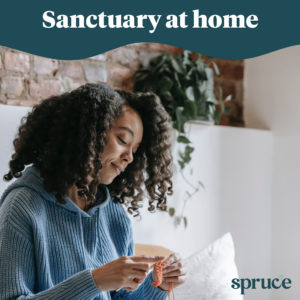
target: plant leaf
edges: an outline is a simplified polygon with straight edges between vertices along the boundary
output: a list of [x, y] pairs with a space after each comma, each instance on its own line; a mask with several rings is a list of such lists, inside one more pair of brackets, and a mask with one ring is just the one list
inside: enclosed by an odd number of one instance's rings
[[189, 140], [189, 139], [182, 135], [179, 135], [177, 139], [178, 144], [179, 143], [183, 143], [186, 144], [191, 143]]
[[186, 90], [186, 94], [188, 99], [192, 101], [199, 101], [201, 98], [201, 92], [198, 86], [189, 86]]
[[177, 98], [184, 100], [185, 100], [187, 96], [186, 95], [186, 94], [182, 89], [180, 86], [175, 84], [174, 87], [176, 95], [177, 93]]
[[184, 70], [183, 69], [181, 65], [180, 67], [180, 65], [177, 61], [177, 60], [172, 57], [171, 60], [172, 65], [176, 72], [180, 74], [184, 74]]
[[184, 160], [184, 154], [181, 152], [179, 152], [179, 155], [182, 160]]
[[204, 189], [205, 189], [205, 188], [204, 184], [200, 181], [198, 182], [200, 186]]
[[223, 114], [225, 110], [224, 102], [222, 101], [220, 101], [221, 110], [221, 114]]
[[169, 214], [172, 218], [174, 216], [175, 212], [175, 208], [170, 207], [169, 210]]
[[175, 217], [176, 219], [177, 224], [180, 225], [181, 221], [181, 217]]
[[185, 164], [184, 161], [179, 161], [178, 159], [179, 166], [180, 164], [181, 169], [184, 169]]
[[173, 101], [173, 97], [171, 93], [168, 91], [164, 91], [166, 92], [162, 93], [162, 98], [163, 96], [166, 100], [170, 101]]
[[157, 63], [157, 64], [152, 71], [152, 74], [156, 72], [166, 61], [168, 57], [168, 55], [164, 54], [160, 56], [159, 57], [157, 57], [161, 59], [159, 63]]
[[214, 95], [210, 97], [207, 99], [207, 102], [210, 102], [216, 105], [217, 103], [218, 105], [218, 102]]
[[173, 85], [173, 82], [169, 77], [165, 76], [160, 79], [158, 84], [160, 89], [160, 92], [163, 94], [171, 89]]
[[215, 110], [214, 113], [213, 118], [216, 124], [219, 124], [221, 120], [221, 113], [217, 110]]
[[175, 129], [179, 131], [178, 124], [178, 122], [177, 121], [173, 121], [173, 125], [172, 123], [174, 129]]
[[179, 132], [184, 133], [184, 124], [187, 119], [186, 118], [184, 115], [183, 110], [184, 112], [184, 108], [180, 106], [179, 105], [176, 109], [176, 116], [178, 124], [178, 128]]
[[219, 68], [218, 67], [214, 60], [212, 60], [212, 63], [217, 76], [221, 75], [220, 74]]
[[194, 87], [190, 86], [186, 89], [186, 94], [188, 99], [192, 101], [195, 101], [194, 93], [193, 88]]
[[227, 115], [231, 113], [232, 112], [232, 108], [230, 106], [226, 106], [225, 109], [224, 113]]
[[188, 144], [185, 149], [185, 153], [189, 155], [194, 151], [194, 148], [189, 146]]
[[224, 101], [225, 102], [227, 102], [231, 100], [232, 99], [232, 95], [228, 95]]
[[195, 102], [190, 100], [186, 100], [188, 101], [185, 101], [184, 106], [184, 111], [187, 117], [188, 117], [194, 120], [197, 118], [197, 106]]
[[184, 219], [184, 223], [186, 229], [187, 227], [187, 218], [186, 217], [182, 218]]
[[198, 86], [194, 86], [193, 88], [194, 98], [195, 101], [199, 101], [201, 97], [201, 93], [199, 88]]

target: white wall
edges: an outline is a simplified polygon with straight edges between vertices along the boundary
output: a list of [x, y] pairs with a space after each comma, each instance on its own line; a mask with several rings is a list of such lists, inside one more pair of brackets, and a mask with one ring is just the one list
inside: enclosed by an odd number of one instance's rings
[[[195, 185], [199, 179], [206, 186], [189, 201], [186, 207], [185, 214], [188, 218], [188, 226], [186, 230], [183, 225], [176, 227], [172, 219], [166, 214], [159, 212], [152, 214], [147, 211], [147, 203], [144, 204], [141, 221], [132, 220], [135, 241], [140, 243], [161, 245], [180, 253], [186, 257], [196, 252], [227, 232], [231, 232], [235, 246], [237, 267], [241, 278], [269, 277], [271, 268], [270, 254], [271, 248], [271, 188], [272, 166], [272, 136], [269, 131], [226, 127], [198, 125], [191, 125], [190, 138], [196, 149], [192, 159], [193, 171], [191, 182]], [[181, 210], [183, 199], [186, 189], [192, 191], [182, 179], [180, 174], [175, 173], [174, 180], [174, 195], [168, 201], [171, 206], [175, 206], [177, 211]], [[245, 300], [269, 299], [269, 290], [247, 290]], [[189, 170], [184, 173], [189, 177]], [[174, 149], [175, 156], [178, 149]]]
[[294, 46], [252, 59], [246, 60], [245, 75], [245, 119], [247, 127], [256, 128], [269, 128], [273, 134], [274, 143], [272, 203], [272, 249], [270, 254], [272, 267], [271, 276], [276, 277], [282, 275], [293, 280], [292, 288], [288, 290], [280, 289], [272, 292], [271, 300], [290, 300], [299, 299], [300, 291], [300, 261], [299, 257], [300, 249], [299, 229], [300, 225], [300, 201], [299, 197], [300, 175], [300, 120], [299, 116], [300, 108], [300, 46]]

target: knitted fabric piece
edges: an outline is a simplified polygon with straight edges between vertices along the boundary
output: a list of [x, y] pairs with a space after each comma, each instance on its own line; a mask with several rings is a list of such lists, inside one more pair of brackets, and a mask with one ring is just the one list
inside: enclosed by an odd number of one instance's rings
[[[163, 280], [162, 269], [163, 266], [170, 266], [169, 264], [165, 263], [162, 261], [159, 262], [154, 264], [155, 272], [156, 270], [157, 280], [151, 284], [155, 287], [157, 287], [162, 284]], [[173, 287], [173, 282], [170, 282], [168, 290], [168, 296], [169, 300], [170, 300], [170, 295], [172, 291], [173, 294], [173, 299], [175, 299]]]

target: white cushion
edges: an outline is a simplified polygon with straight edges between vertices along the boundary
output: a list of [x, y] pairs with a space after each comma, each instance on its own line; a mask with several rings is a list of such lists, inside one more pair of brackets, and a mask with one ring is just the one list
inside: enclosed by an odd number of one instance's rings
[[175, 288], [174, 292], [176, 300], [242, 300], [243, 296], [240, 294], [240, 290], [232, 289], [231, 287], [233, 278], [238, 278], [238, 274], [234, 259], [235, 254], [233, 241], [230, 233], [227, 233], [205, 248], [194, 254], [186, 259], [188, 270], [188, 280], [182, 285]]

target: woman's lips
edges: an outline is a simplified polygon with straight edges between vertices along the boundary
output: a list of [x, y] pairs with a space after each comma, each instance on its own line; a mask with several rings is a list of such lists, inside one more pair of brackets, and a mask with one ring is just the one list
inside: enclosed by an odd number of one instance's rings
[[121, 173], [120, 169], [115, 165], [112, 163], [111, 163], [119, 176], [120, 172]]

